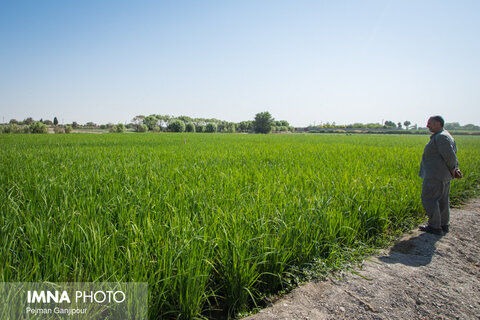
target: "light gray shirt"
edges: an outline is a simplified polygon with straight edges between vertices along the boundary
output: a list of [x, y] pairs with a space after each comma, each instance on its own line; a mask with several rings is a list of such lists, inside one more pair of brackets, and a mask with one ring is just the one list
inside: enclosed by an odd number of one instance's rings
[[457, 153], [456, 144], [453, 138], [449, 132], [443, 129], [431, 135], [430, 140], [425, 146], [420, 167], [419, 176], [424, 179], [434, 179], [442, 181], [449, 181], [453, 179], [451, 172], [456, 168], [458, 168], [458, 160], [456, 154]]

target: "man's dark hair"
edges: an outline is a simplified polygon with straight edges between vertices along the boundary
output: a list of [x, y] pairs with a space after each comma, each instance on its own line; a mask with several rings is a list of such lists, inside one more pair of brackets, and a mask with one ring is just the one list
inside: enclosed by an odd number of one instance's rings
[[444, 127], [444, 124], [445, 122], [442, 116], [436, 115], [437, 116], [433, 116], [430, 118], [440, 123], [442, 128]]

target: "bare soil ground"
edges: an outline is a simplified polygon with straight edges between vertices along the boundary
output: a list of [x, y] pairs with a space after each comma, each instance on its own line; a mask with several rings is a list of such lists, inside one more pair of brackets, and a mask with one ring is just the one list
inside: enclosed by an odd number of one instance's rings
[[245, 318], [245, 320], [298, 319], [480, 319], [480, 199], [474, 199], [461, 208], [451, 210], [451, 233], [441, 236], [415, 231], [405, 235], [390, 248], [382, 251], [377, 255], [369, 258], [354, 272], [344, 272], [325, 281], [307, 283], [294, 290], [257, 314]]

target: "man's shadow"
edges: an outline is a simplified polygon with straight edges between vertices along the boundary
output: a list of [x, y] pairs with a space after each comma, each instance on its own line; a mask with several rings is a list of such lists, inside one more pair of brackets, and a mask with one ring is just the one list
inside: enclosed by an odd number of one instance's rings
[[437, 241], [441, 239], [442, 236], [426, 233], [422, 233], [407, 239], [398, 241], [390, 250], [388, 255], [379, 257], [379, 260], [385, 263], [393, 264], [400, 263], [408, 266], [417, 267], [429, 265], [436, 251], [435, 245]]

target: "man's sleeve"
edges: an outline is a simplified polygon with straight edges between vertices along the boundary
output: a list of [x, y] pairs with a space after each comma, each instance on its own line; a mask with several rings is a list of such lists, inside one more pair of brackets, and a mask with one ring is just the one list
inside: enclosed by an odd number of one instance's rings
[[452, 171], [458, 166], [458, 161], [456, 156], [454, 142], [450, 140], [447, 136], [442, 135], [438, 135], [436, 141], [437, 146], [438, 150], [445, 162], [449, 170]]

